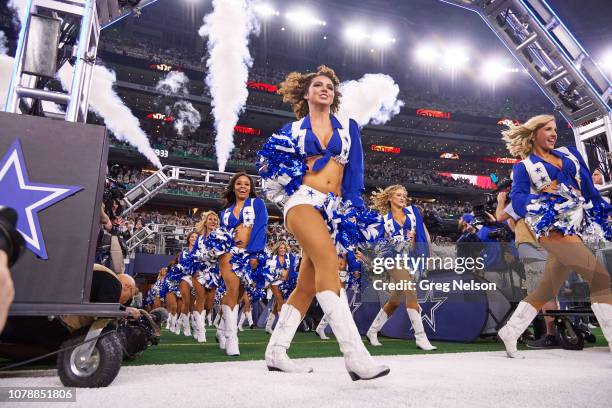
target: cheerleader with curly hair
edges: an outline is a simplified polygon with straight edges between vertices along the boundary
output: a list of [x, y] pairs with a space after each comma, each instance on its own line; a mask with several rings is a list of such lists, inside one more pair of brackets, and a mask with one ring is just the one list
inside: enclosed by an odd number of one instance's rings
[[[430, 248], [429, 236], [418, 207], [414, 205], [407, 206], [407, 190], [402, 185], [393, 185], [372, 193], [372, 200], [374, 209], [383, 215], [384, 223], [381, 228], [388, 244], [382, 256], [389, 257], [394, 257], [399, 254], [417, 258], [429, 256]], [[381, 346], [377, 336], [388, 319], [398, 308], [403, 300], [405, 302], [406, 310], [414, 331], [417, 348], [428, 351], [435, 350], [435, 346], [431, 345], [425, 333], [415, 290], [406, 289], [401, 291], [391, 291], [390, 298], [383, 306], [378, 313], [367, 332], [366, 336], [373, 346]], [[411, 271], [394, 269], [387, 271], [391, 280], [395, 282], [406, 281], [414, 281], [414, 275], [421, 271]]]
[[265, 359], [269, 370], [289, 372], [311, 372], [311, 368], [301, 367], [288, 357], [287, 352], [298, 326], [315, 296], [328, 317], [345, 360], [346, 369], [353, 380], [378, 378], [389, 373], [389, 368], [374, 361], [364, 345], [346, 300], [346, 293], [340, 287], [338, 272], [337, 246], [346, 235], [337, 232], [351, 216], [346, 213], [358, 209], [365, 209], [361, 195], [364, 188], [363, 154], [359, 126], [354, 120], [339, 120], [336, 116], [340, 103], [339, 80], [334, 71], [326, 66], [319, 66], [316, 72], [306, 73], [291, 72], [278, 89], [284, 101], [290, 104], [298, 120], [286, 125], [271, 137], [259, 153], [258, 172], [266, 182], [266, 195], [272, 201], [283, 207], [285, 227], [298, 241], [303, 253], [296, 288], [281, 309], [277, 323], [266, 350]]
[[265, 265], [266, 228], [268, 220], [268, 214], [263, 200], [257, 197], [253, 180], [249, 175], [243, 172], [238, 172], [231, 179], [225, 193], [225, 209], [220, 213], [221, 229], [230, 235], [229, 244], [225, 252], [219, 258], [219, 270], [225, 285], [225, 293], [221, 299], [222, 319], [220, 327], [225, 338], [225, 349], [227, 355], [236, 356], [240, 354], [237, 334], [238, 320], [238, 302], [245, 287], [253, 284], [254, 275], [260, 271]]
[[576, 272], [590, 285], [591, 306], [612, 351], [612, 295], [610, 274], [585, 244], [585, 240], [612, 240], [612, 227], [608, 217], [612, 208], [602, 197], [593, 184], [589, 169], [577, 148], [573, 146], [556, 148], [557, 129], [554, 117], [550, 115], [538, 115], [519, 125], [512, 125], [502, 133], [508, 149], [512, 155], [523, 160], [513, 166], [513, 182], [510, 194], [510, 203], [506, 205], [505, 193], [498, 196], [497, 219], [501, 222], [512, 218], [516, 221], [523, 218], [535, 233], [539, 243], [548, 253], [544, 274], [537, 286], [518, 306], [506, 324], [498, 333], [504, 344], [509, 358], [523, 358], [517, 351], [517, 340], [546, 302], [556, 296], [561, 286], [567, 279], [572, 270]]
[[187, 244], [187, 248], [183, 249], [179, 255], [176, 267], [180, 270], [175, 272], [175, 276], [180, 276], [180, 281], [178, 286], [181, 296], [181, 301], [180, 314], [177, 323], [176, 331], [180, 332], [182, 326], [184, 336], [191, 336], [191, 309], [192, 303], [191, 289], [195, 283], [192, 277], [194, 270], [193, 266], [194, 258], [194, 250], [198, 236], [198, 232], [192, 231], [187, 236], [186, 240]]

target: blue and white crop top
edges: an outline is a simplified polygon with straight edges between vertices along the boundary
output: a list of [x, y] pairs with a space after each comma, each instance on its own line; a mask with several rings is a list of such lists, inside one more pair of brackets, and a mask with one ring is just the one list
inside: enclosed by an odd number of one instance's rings
[[364, 171], [363, 154], [359, 127], [355, 121], [350, 119], [345, 123], [341, 123], [334, 115], [330, 115], [333, 133], [325, 150], [321, 145], [312, 128], [309, 114], [302, 119], [285, 125], [277, 132], [272, 135], [261, 151], [258, 152], [259, 160], [257, 165], [259, 173], [264, 180], [267, 199], [282, 206], [286, 201], [301, 185], [303, 176], [308, 170], [304, 163], [306, 158], [316, 156], [322, 156], [314, 162], [310, 171], [319, 172], [332, 158], [344, 166], [343, 180], [341, 187], [341, 192], [343, 199], [351, 201], [354, 206], [360, 207], [364, 206], [361, 195], [364, 190]]
[[582, 156], [574, 146], [553, 149], [551, 153], [562, 160], [562, 167], [559, 168], [532, 153], [528, 158], [514, 165], [513, 170], [513, 183], [510, 195], [511, 203], [503, 210], [515, 220], [526, 217], [527, 212], [527, 206], [540, 195], [542, 191], [555, 180], [559, 185], [563, 184], [568, 187], [580, 190], [586, 202], [592, 202], [595, 206], [605, 202], [598, 190], [594, 187], [589, 170]]
[[262, 199], [258, 198], [247, 198], [237, 218], [233, 213], [235, 203], [220, 213], [220, 221], [221, 227], [228, 230], [232, 230], [241, 224], [247, 227], [252, 227], [250, 239], [245, 251], [251, 254], [261, 253], [264, 249], [266, 244], [266, 226], [268, 222], [268, 214], [267, 209]]

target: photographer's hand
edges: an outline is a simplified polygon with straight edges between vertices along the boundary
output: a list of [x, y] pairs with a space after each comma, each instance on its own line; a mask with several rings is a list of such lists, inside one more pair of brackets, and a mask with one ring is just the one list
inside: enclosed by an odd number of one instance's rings
[[0, 331], [1, 333], [6, 322], [9, 307], [14, 298], [14, 287], [8, 266], [8, 255], [2, 250], [0, 250]]
[[497, 205], [495, 215], [497, 222], [503, 222], [511, 218], [511, 217], [508, 213], [504, 211], [506, 205], [508, 193], [505, 191], [500, 191], [497, 196]]

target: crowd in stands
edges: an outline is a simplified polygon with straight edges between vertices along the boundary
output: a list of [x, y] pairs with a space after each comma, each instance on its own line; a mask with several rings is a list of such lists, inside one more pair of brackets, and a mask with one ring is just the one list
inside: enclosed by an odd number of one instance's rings
[[[399, 98], [409, 107], [433, 109], [478, 117], [498, 118], [503, 117], [524, 120], [537, 112], [547, 112], [553, 110], [549, 102], [535, 90], [529, 95], [515, 95], [509, 96], [485, 92], [475, 93], [473, 88], [478, 87], [476, 83], [462, 84], [468, 88], [458, 86], [452, 89], [442, 86], [439, 92], [432, 91], [428, 81], [422, 78], [402, 75], [392, 73], [393, 67], [387, 67], [393, 77], [399, 82], [400, 88]], [[187, 48], [174, 47], [169, 49], [156, 42], [141, 37], [135, 38], [112, 34], [105, 35], [100, 43], [100, 49], [157, 63], [162, 63], [201, 72], [205, 75], [206, 68], [204, 50], [196, 51], [195, 47]], [[272, 61], [265, 61], [260, 58], [255, 58], [255, 64], [249, 71], [249, 80], [278, 85], [291, 70], [288, 64], [275, 56]], [[278, 98], [274, 99], [262, 97], [258, 98], [257, 93], [251, 93], [250, 103], [277, 109], [287, 109]], [[339, 74], [347, 75], [356, 79], [364, 73], [344, 72], [338, 67]], [[514, 75], [526, 75], [521, 72]]]

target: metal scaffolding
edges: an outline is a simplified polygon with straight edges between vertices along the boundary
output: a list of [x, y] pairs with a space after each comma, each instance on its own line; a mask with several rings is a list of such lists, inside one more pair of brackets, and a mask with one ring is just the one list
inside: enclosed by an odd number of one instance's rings
[[[234, 173], [223, 172], [184, 167], [172, 166], [165, 166], [143, 180], [125, 194], [124, 201], [127, 205], [121, 215], [123, 218], [144, 204], [157, 194], [172, 181], [188, 185], [203, 186], [226, 187]], [[258, 176], [250, 175], [255, 183], [255, 189], [259, 191], [263, 189], [263, 180]]]
[[495, 33], [513, 55], [523, 66], [554, 106], [572, 126], [576, 145], [587, 161], [591, 169], [599, 168], [609, 182], [600, 190], [612, 190], [612, 84], [561, 20], [544, 0], [440, 0], [446, 3], [465, 8], [477, 13]]
[[[20, 113], [64, 119], [73, 122], [86, 122], [89, 96], [92, 74], [96, 59], [99, 39], [101, 30], [131, 14], [139, 14], [141, 8], [156, 2], [158, 0], [143, 0], [139, 2], [131, 2], [116, 0], [28, 0], [21, 23], [21, 29], [15, 56], [15, 62], [6, 100], [5, 112]], [[28, 42], [32, 42], [31, 47], [37, 46], [45, 55], [42, 59], [52, 56], [55, 60], [45, 65], [56, 71], [45, 75], [26, 70]], [[48, 91], [47, 84], [67, 62], [72, 67], [72, 84], [69, 92]], [[60, 26], [57, 40], [44, 37], [32, 22], [37, 17], [46, 18], [47, 22], [54, 23]], [[66, 106], [65, 113], [45, 112], [42, 106], [42, 101], [48, 101]]]

